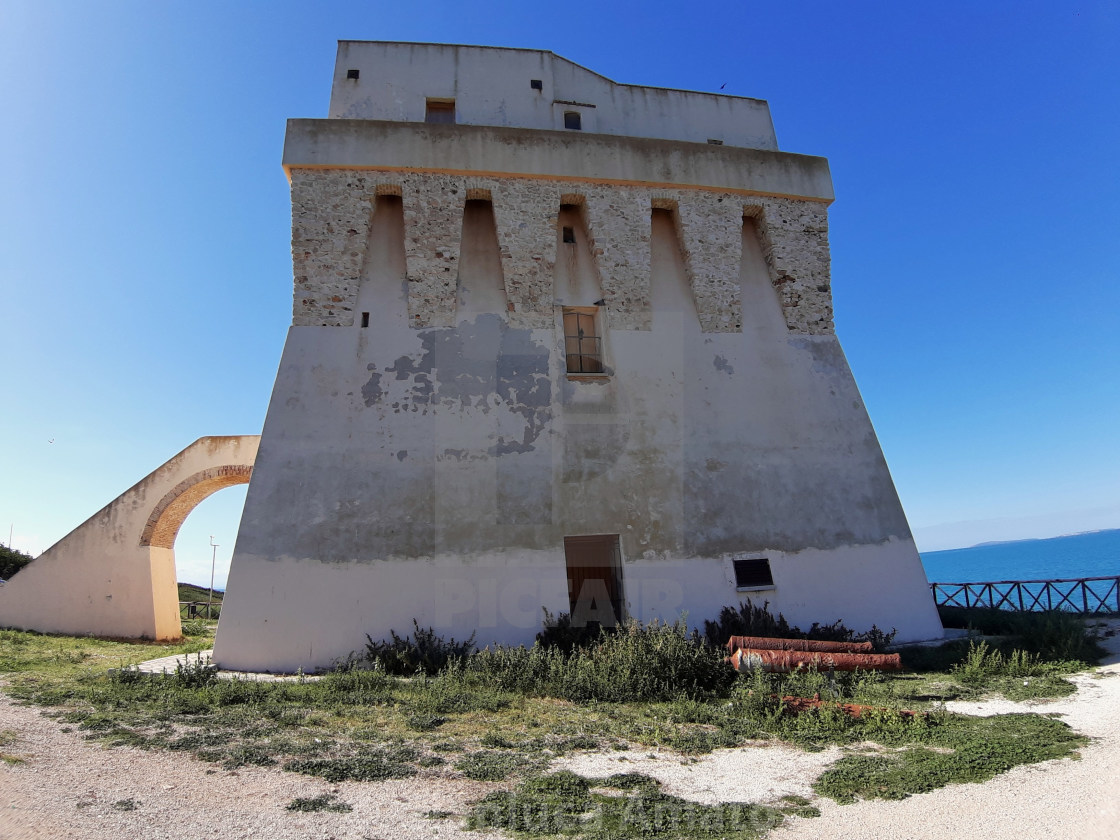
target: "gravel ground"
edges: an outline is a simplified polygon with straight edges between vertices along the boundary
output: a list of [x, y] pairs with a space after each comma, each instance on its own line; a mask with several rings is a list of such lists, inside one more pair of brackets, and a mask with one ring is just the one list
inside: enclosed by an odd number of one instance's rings
[[[431, 820], [423, 817], [430, 809], [465, 813], [469, 803], [495, 787], [431, 773], [409, 780], [334, 785], [272, 768], [243, 768], [231, 772], [180, 754], [124, 748], [108, 749], [84, 740], [35, 708], [18, 706], [0, 693], [0, 732], [15, 732], [15, 742], [3, 746], [3, 752], [24, 759], [19, 764], [0, 763], [0, 840], [80, 840], [244, 838], [341, 840], [468, 837], [482, 840], [499, 835], [459, 831], [457, 819]], [[792, 819], [770, 836], [774, 839], [908, 840], [1029, 840], [1062, 836], [1120, 840], [1120, 635], [1107, 640], [1115, 655], [1093, 674], [1077, 676], [1078, 694], [1050, 703], [1015, 704], [1006, 701], [950, 704], [951, 710], [984, 715], [1023, 710], [1059, 714], [1075, 729], [1093, 738], [1080, 761], [1064, 760], [1017, 768], [984, 784], [957, 785], [897, 802], [871, 801], [842, 806], [826, 799], [814, 800], [823, 813], [819, 819]], [[591, 775], [638, 771], [659, 778], [668, 792], [701, 802], [738, 801], [768, 802], [789, 794], [811, 797], [811, 782], [843, 753], [838, 747], [814, 754], [773, 744], [720, 751], [698, 759], [638, 751], [564, 757], [552, 765]], [[354, 807], [351, 813], [303, 813], [284, 810], [291, 799], [331, 793]]]

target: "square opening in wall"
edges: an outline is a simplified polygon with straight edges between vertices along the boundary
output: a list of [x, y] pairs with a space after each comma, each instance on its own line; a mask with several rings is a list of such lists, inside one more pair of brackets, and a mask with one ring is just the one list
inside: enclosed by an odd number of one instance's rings
[[359, 79], [359, 69], [355, 68], [351, 68], [347, 70], [347, 79], [355, 80]]
[[772, 588], [774, 584], [773, 578], [768, 558], [740, 558], [733, 561], [736, 589], [749, 589]]
[[531, 89], [539, 91], [543, 91], [543, 84], [542, 80], [538, 79], [532, 79], [530, 83]]
[[564, 128], [572, 130], [581, 130], [581, 116], [579, 112], [573, 112], [569, 111], [564, 113]]
[[369, 324], [369, 312], [361, 312], [361, 328], [368, 328]]
[[455, 105], [455, 99], [433, 99], [429, 98], [426, 102], [426, 109], [425, 122], [435, 124], [452, 124], [456, 123]]
[[565, 225], [562, 229], [562, 242], [569, 244], [575, 244], [574, 228]]

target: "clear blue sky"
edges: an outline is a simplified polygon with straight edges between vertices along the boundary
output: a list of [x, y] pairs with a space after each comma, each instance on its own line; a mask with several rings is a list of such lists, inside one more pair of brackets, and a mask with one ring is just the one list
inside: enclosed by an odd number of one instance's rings
[[[836, 324], [922, 550], [1120, 525], [1120, 105], [1120, 5], [1112, 2], [784, 3], [527, 3], [61, 2], [6, 0], [0, 7], [0, 159], [6, 163], [0, 194], [0, 355], [4, 404], [0, 444], [0, 540], [37, 554], [200, 435], [260, 432], [290, 313], [289, 201], [280, 160], [286, 118], [326, 116], [336, 39], [375, 39], [487, 44], [548, 49], [621, 82], [732, 93], [768, 99], [782, 149], [829, 157], [838, 198], [830, 213]], [[181, 580], [209, 578], [209, 534], [218, 541], [219, 583], [224, 582], [244, 492], [239, 488], [219, 492], [190, 516], [176, 545]]]

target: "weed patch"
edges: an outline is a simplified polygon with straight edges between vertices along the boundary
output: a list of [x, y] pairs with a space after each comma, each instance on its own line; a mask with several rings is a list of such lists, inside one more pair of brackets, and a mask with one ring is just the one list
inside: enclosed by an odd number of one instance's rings
[[324, 794], [309, 798], [295, 798], [285, 807], [287, 811], [306, 812], [330, 812], [345, 813], [353, 810], [351, 804], [338, 800], [335, 794]]
[[[530, 836], [577, 836], [594, 840], [628, 840], [634, 838], [657, 840], [672, 838], [758, 838], [782, 822], [783, 814], [776, 808], [744, 803], [700, 804], [663, 794], [655, 780], [633, 774], [602, 779], [590, 779], [565, 771], [525, 780], [513, 792], [495, 791], [475, 805], [467, 819], [468, 828], [497, 828]], [[601, 792], [605, 787], [618, 793]]]
[[455, 764], [455, 768], [469, 779], [480, 781], [501, 781], [507, 778], [514, 772], [541, 762], [532, 760], [527, 756], [516, 752], [493, 750], [484, 750], [466, 754]]
[[373, 781], [406, 778], [416, 775], [417, 769], [412, 763], [419, 757], [417, 749], [409, 746], [399, 746], [394, 748], [381, 749], [338, 758], [315, 758], [291, 760], [284, 765], [284, 769], [309, 775], [319, 776], [331, 782], [354, 781]]
[[902, 799], [914, 793], [927, 792], [952, 783], [983, 782], [1018, 765], [1071, 756], [1088, 741], [1060, 721], [1041, 716], [1016, 714], [981, 718], [950, 716], [940, 726], [930, 729], [924, 744], [885, 754], [847, 756], [823, 773], [814, 786], [816, 792], [846, 804], [860, 798]]

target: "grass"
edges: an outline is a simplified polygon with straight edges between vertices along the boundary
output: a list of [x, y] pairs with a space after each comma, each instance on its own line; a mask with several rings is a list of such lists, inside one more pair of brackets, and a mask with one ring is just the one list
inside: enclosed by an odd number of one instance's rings
[[[144, 675], [126, 667], [129, 663], [207, 647], [209, 637], [191, 637], [179, 645], [139, 644], [0, 631], [0, 667], [9, 695], [39, 705], [87, 738], [108, 745], [180, 751], [223, 767], [272, 766], [337, 782], [448, 775], [513, 786], [480, 802], [467, 822], [525, 832], [597, 837], [669, 837], [682, 824], [699, 837], [754, 838], [788, 815], [812, 816], [811, 802], [699, 806], [666, 795], [647, 779], [633, 775], [603, 780], [546, 773], [553, 757], [578, 750], [669, 748], [691, 756], [763, 740], [792, 743], [811, 750], [839, 744], [850, 752], [817, 781], [816, 793], [842, 801], [875, 797], [896, 798], [953, 782], [982, 781], [1015, 765], [1072, 755], [1085, 741], [1062, 722], [1033, 714], [975, 718], [948, 714], [939, 707], [943, 700], [1000, 692], [1012, 698], [1059, 695], [1073, 688], [1063, 677], [1086, 666], [1080, 661], [1048, 658], [1042, 650], [1072, 649], [1050, 628], [1032, 636], [1030, 629], [1019, 635], [1019, 646], [974, 641], [903, 653], [908, 670], [902, 674], [852, 673], [734, 674], [713, 651], [673, 624], [621, 631], [586, 651], [490, 649], [450, 663], [435, 675], [393, 677], [379, 669], [363, 670], [355, 664], [314, 681], [258, 682], [219, 679], [201, 659], [165, 675]], [[821, 707], [793, 714], [779, 696], [820, 697]], [[857, 719], [830, 701], [875, 707]]]

